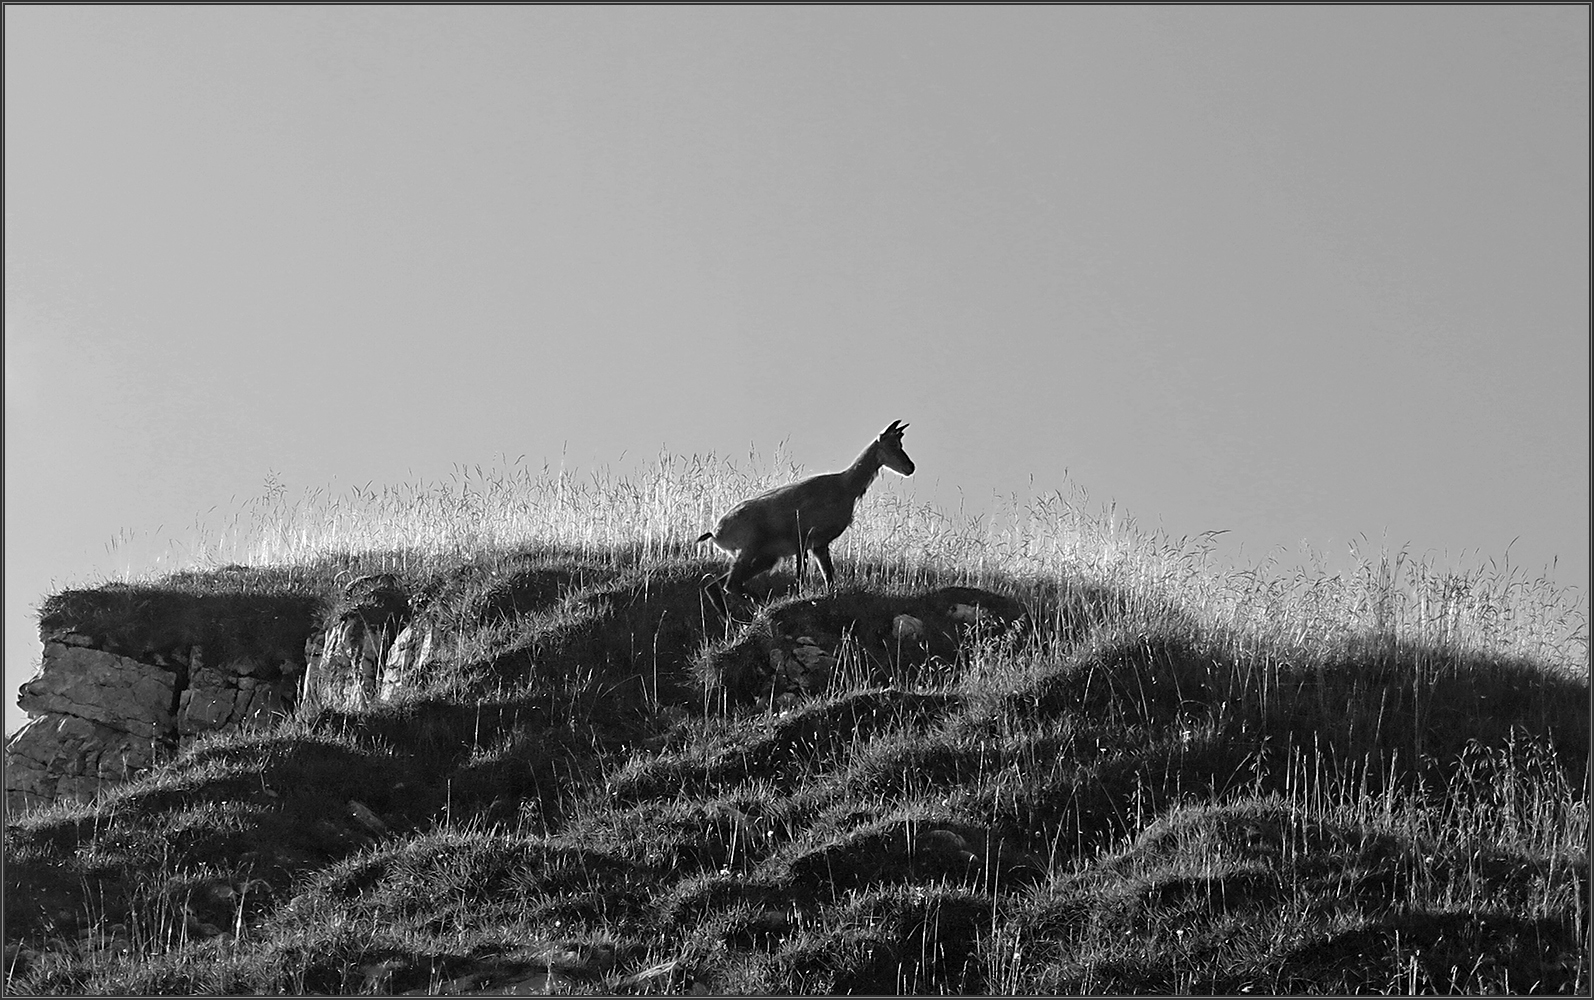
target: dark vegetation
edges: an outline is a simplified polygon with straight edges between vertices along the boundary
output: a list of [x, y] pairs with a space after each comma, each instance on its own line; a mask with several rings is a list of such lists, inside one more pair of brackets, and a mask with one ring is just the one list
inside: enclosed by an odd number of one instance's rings
[[318, 624], [332, 595], [336, 571], [315, 575], [283, 569], [252, 569], [240, 566], [225, 568], [210, 574], [181, 573], [153, 583], [113, 584], [90, 590], [68, 590], [47, 598], [40, 611], [40, 629], [46, 635], [73, 631], [88, 638], [96, 647], [136, 658], [150, 652], [199, 644], [217, 658], [228, 659], [241, 655], [301, 658], [307, 634]]
[[[378, 554], [287, 571], [234, 568], [137, 587], [65, 592], [46, 604], [43, 619], [87, 623], [133, 652], [177, 629], [189, 640], [222, 643], [241, 629], [288, 644], [339, 615], [344, 582], [364, 572], [391, 571], [444, 641], [441, 664], [395, 702], [360, 711], [302, 711], [266, 731], [205, 737], [148, 776], [82, 806], [59, 805], [12, 821], [4, 838], [7, 993], [478, 993], [507, 988], [596, 993], [1586, 993], [1590, 983], [1587, 670], [1385, 634], [1322, 635], [1310, 648], [1226, 631], [1160, 598], [1063, 580], [984, 583], [1013, 597], [1015, 615], [926, 639], [922, 655], [903, 658], [889, 636], [891, 617], [964, 578], [919, 571], [912, 582], [792, 594], [789, 577], [764, 582], [765, 602], [727, 626], [705, 604], [698, 584], [714, 563], [531, 552], [488, 553], [411, 568]], [[802, 631], [848, 636], [830, 687], [780, 709], [738, 688], [757, 638]], [[163, 593], [201, 594], [215, 615], [161, 617]], [[890, 580], [889, 568], [864, 566], [854, 579]]]

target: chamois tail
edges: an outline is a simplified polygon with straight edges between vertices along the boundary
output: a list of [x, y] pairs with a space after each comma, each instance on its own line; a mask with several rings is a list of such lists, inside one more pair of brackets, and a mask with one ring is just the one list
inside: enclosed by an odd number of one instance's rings
[[711, 531], [703, 534], [696, 539], [696, 543], [699, 544], [712, 538], [714, 533]]

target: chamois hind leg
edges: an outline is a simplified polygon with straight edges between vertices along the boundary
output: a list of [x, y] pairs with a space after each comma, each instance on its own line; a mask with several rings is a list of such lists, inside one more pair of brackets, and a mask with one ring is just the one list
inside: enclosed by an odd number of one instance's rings
[[771, 568], [778, 560], [779, 556], [764, 554], [748, 555], [745, 550], [736, 559], [725, 578], [724, 589], [739, 596], [751, 600], [752, 596], [744, 589], [745, 582]]
[[828, 544], [814, 546], [813, 552], [819, 564], [828, 586], [834, 588], [835, 575]]
[[730, 617], [726, 598], [727, 594], [734, 594], [746, 600], [752, 600], [752, 595], [745, 590], [743, 583], [774, 564], [775, 558], [749, 555], [746, 549], [737, 554], [729, 571], [706, 580], [702, 588], [710, 602], [721, 616]]

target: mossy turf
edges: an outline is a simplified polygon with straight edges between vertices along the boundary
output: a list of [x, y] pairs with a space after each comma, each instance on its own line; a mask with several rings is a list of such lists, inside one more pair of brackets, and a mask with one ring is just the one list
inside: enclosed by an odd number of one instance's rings
[[766, 600], [721, 621], [702, 598], [705, 560], [641, 561], [534, 550], [408, 567], [378, 558], [329, 562], [321, 576], [230, 570], [135, 591], [70, 592], [45, 611], [106, 629], [211, 628], [140, 623], [164, 593], [242, 602], [214, 622], [249, 622], [248, 599], [306, 601], [316, 623], [337, 615], [344, 582], [363, 573], [392, 572], [444, 651], [429, 675], [395, 702], [356, 712], [302, 712], [266, 731], [210, 736], [92, 805], [63, 805], [12, 820], [5, 837], [8, 993], [476, 993], [508, 989], [612, 993], [1140, 993], [1585, 992], [1589, 984], [1588, 679], [1521, 658], [1354, 637], [1304, 653], [1205, 627], [1179, 607], [1101, 588], [1007, 581], [1024, 627], [976, 631], [938, 656], [946, 669], [837, 671], [834, 687], [781, 711], [728, 696], [726, 673], [751, 636], [834, 627], [886, 648], [885, 634], [859, 634], [959, 577], [919, 573], [911, 586], [797, 591], [777, 575]]

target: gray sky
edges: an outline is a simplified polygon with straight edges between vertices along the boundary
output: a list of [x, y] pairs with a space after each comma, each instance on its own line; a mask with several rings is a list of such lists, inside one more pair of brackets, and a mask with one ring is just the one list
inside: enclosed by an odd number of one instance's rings
[[119, 533], [179, 535], [200, 513], [258, 494], [268, 470], [300, 488], [431, 479], [504, 454], [590, 467], [658, 454], [787, 450], [812, 472], [841, 467], [892, 418], [909, 420], [915, 496], [949, 505], [1073, 481], [1177, 536], [1217, 528], [1248, 559], [1306, 544], [1338, 552], [1359, 533], [1413, 550], [1502, 556], [1582, 589], [1589, 581], [1589, 10], [1584, 6], [1073, 8], [5, 7], [5, 727], [21, 723], [13, 692], [39, 660], [32, 609], [47, 592], [118, 571], [106, 542]]

